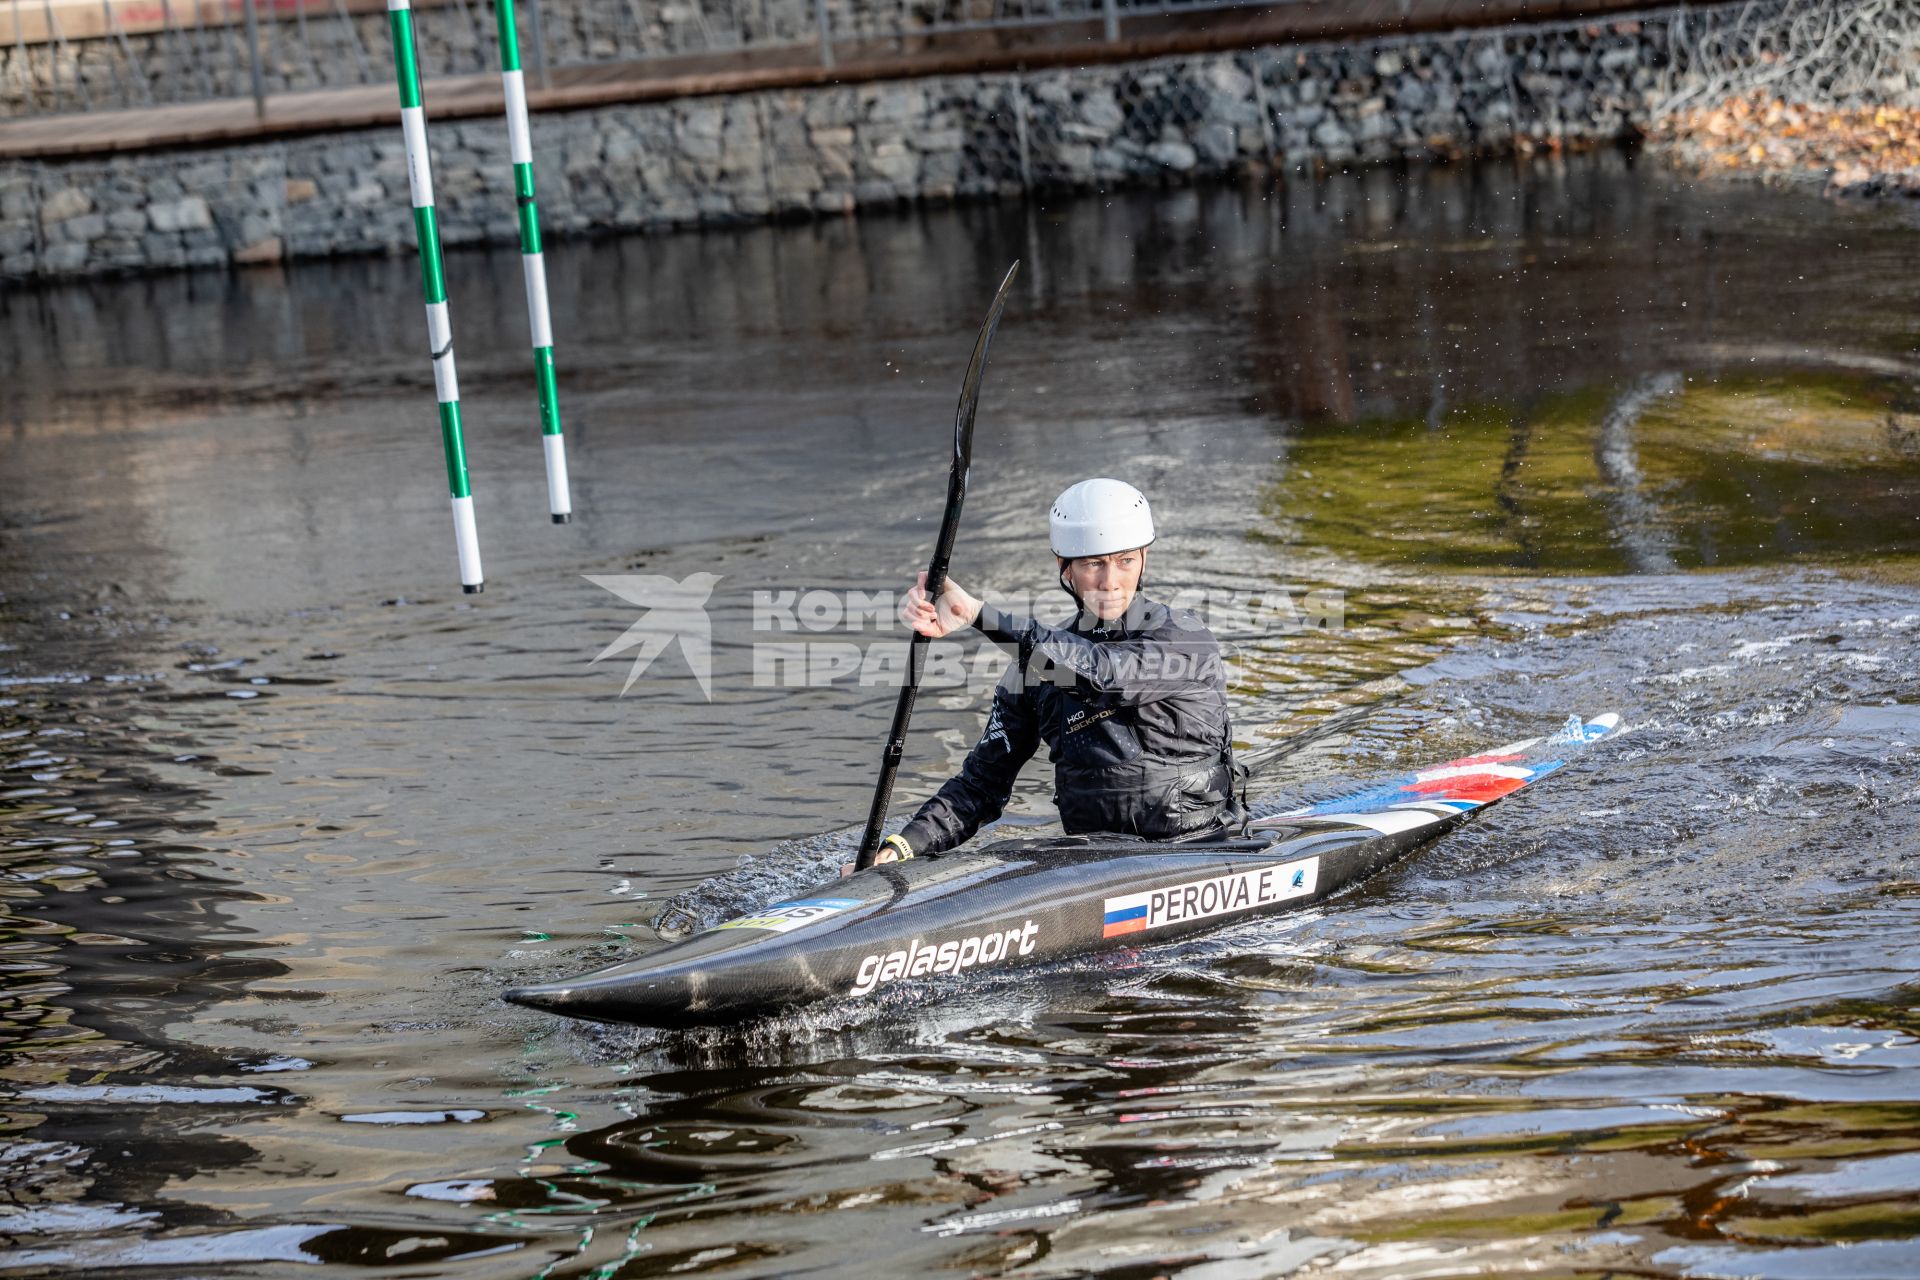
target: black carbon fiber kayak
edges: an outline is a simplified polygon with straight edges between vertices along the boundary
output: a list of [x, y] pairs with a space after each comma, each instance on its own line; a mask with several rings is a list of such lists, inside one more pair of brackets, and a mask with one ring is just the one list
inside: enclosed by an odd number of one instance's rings
[[880, 865], [621, 964], [565, 981], [510, 989], [504, 998], [518, 1004], [589, 1020], [677, 1028], [732, 1021], [830, 998], [862, 997], [928, 977], [1005, 970], [1108, 948], [1159, 942], [1251, 917], [1309, 907], [1356, 885], [1463, 822], [1477, 809], [1561, 767], [1573, 753], [1615, 729], [1617, 715], [1571, 720], [1559, 732], [1438, 765], [1343, 798], [1251, 822], [1239, 839], [1171, 844], [1100, 835], [997, 842], [932, 858]]

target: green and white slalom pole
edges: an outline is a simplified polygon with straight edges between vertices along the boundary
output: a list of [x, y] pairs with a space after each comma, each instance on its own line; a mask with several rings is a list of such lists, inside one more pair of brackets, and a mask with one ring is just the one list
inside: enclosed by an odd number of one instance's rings
[[419, 73], [409, 0], [387, 0], [411, 193], [440, 423], [451, 496], [460, 574], [465, 593], [482, 592], [484, 582], [466, 463], [450, 322], [432, 184]]
[[572, 520], [567, 466], [557, 394], [550, 315], [537, 208], [524, 77], [521, 67], [513, 0], [496, 0], [495, 8], [510, 147], [518, 212], [519, 233], [533, 350], [551, 518], [556, 525]]

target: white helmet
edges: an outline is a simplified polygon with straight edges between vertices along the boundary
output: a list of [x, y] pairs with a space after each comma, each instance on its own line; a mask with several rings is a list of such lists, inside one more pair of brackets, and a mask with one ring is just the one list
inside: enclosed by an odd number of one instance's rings
[[1077, 483], [1060, 494], [1050, 510], [1050, 543], [1055, 555], [1070, 559], [1110, 554], [1147, 546], [1156, 539], [1148, 499], [1131, 485], [1114, 479], [1096, 478]]

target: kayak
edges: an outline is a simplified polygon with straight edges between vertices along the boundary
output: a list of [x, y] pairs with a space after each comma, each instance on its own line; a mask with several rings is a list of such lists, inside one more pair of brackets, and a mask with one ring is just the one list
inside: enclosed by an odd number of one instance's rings
[[1253, 820], [1231, 838], [1171, 843], [1107, 834], [1013, 840], [870, 868], [620, 964], [571, 979], [510, 989], [503, 994], [512, 1003], [583, 1019], [672, 1029], [735, 1021], [829, 999], [868, 998], [926, 979], [998, 972], [1118, 947], [1156, 943], [1262, 915], [1310, 908], [1354, 886], [1464, 822], [1472, 813], [1562, 767], [1574, 753], [1616, 729], [1617, 714], [1583, 721], [1573, 716], [1559, 732], [1440, 764], [1328, 801]]

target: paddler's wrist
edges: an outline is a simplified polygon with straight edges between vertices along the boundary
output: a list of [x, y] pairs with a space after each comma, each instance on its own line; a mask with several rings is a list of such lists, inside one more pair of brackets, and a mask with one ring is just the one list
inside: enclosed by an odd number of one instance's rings
[[963, 588], [949, 580], [944, 588], [943, 601], [961, 627], [972, 625], [986, 607], [984, 600], [973, 596]]
[[897, 833], [884, 838], [876, 851], [874, 862], [878, 864], [907, 860], [916, 856], [916, 851], [904, 835]]
[[1016, 646], [1026, 621], [1015, 615], [1006, 614], [983, 601], [971, 625], [989, 639], [1003, 645]]

